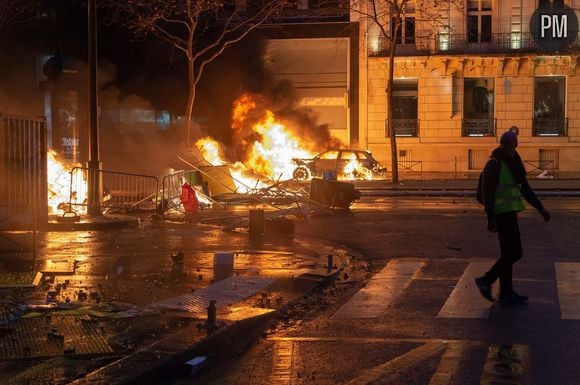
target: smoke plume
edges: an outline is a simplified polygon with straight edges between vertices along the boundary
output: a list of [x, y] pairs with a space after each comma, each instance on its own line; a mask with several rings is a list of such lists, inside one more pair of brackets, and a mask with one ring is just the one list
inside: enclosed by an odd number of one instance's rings
[[[327, 124], [319, 124], [317, 117], [300, 105], [300, 98], [294, 86], [290, 80], [276, 78], [267, 64], [267, 41], [258, 37], [254, 36], [235, 49], [237, 60], [231, 56], [227, 61], [231, 66], [238, 65], [240, 87], [234, 87], [236, 94], [232, 93], [230, 81], [230, 101], [234, 109], [237, 104], [250, 101], [253, 107], [242, 117], [233, 117], [225, 123], [209, 120], [210, 126], [208, 130], [209, 135], [228, 146], [227, 155], [231, 161], [244, 160], [245, 155], [251, 147], [254, 141], [261, 141], [260, 135], [252, 129], [254, 125], [264, 120], [270, 110], [274, 114], [277, 121], [281, 123], [295, 136], [299, 137], [306, 150], [313, 152], [320, 152], [331, 147], [339, 147], [342, 143], [336, 138], [332, 137]], [[207, 78], [216, 80], [220, 75], [209, 72]], [[214, 81], [209, 81], [213, 87], [222, 88]], [[228, 100], [227, 93], [221, 93], [222, 97]], [[209, 86], [205, 84], [201, 87], [205, 89]]]

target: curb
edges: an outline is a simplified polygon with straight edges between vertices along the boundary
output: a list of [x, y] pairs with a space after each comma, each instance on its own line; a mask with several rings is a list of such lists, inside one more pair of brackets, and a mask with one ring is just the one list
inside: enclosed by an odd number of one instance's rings
[[[252, 317], [229, 323], [204, 339], [192, 341], [193, 336], [197, 334], [196, 327], [192, 325], [153, 343], [145, 348], [121, 358], [88, 374], [82, 378], [72, 381], [70, 385], [133, 385], [156, 384], [165, 377], [178, 375], [184, 371], [184, 363], [200, 355], [206, 356], [225, 346], [230, 347], [233, 341], [241, 343], [262, 333], [268, 325], [268, 321], [276, 317], [281, 309], [272, 309], [272, 311]], [[294, 278], [313, 282], [303, 293], [307, 293], [319, 287], [324, 287], [337, 278], [343, 269], [339, 267], [330, 271], [326, 275], [316, 272], [303, 274]], [[293, 302], [289, 302], [286, 306], [291, 306]]]
[[[423, 197], [427, 196], [438, 197], [470, 197], [475, 199], [475, 190], [456, 190], [434, 189], [398, 190], [390, 190], [360, 190], [363, 197], [398, 196], [414, 196]], [[580, 190], [535, 190], [536, 195], [540, 197], [580, 197]]]
[[140, 221], [138, 218], [126, 216], [103, 216], [96, 218], [84, 218], [77, 222], [66, 221], [60, 222], [55, 217], [51, 218], [48, 223], [42, 226], [43, 230], [52, 231], [76, 231], [99, 230], [119, 229], [130, 228], [135, 228], [139, 227]]

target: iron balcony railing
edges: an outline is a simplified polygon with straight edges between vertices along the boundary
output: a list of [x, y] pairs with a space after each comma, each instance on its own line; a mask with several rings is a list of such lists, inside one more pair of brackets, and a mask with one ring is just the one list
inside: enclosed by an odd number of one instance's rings
[[496, 124], [496, 120], [492, 118], [486, 117], [473, 117], [469, 118], [462, 118], [462, 136], [466, 137], [475, 136], [496, 136], [495, 128]]
[[535, 117], [533, 120], [533, 136], [567, 136], [568, 126], [568, 118], [541, 118]]
[[[411, 56], [428, 55], [432, 53], [434, 45], [432, 36], [414, 36], [413, 39], [404, 39], [397, 43], [396, 52], [396, 56]], [[374, 47], [371, 44], [369, 55], [372, 56], [389, 56], [390, 40], [380, 36], [378, 39], [378, 45]]]
[[[419, 136], [419, 119], [394, 119], [394, 129], [396, 137], [415, 137]], [[388, 120], [385, 120], [385, 134], [387, 138], [389, 135]]]
[[[396, 52], [397, 56], [413, 56], [439, 54], [474, 54], [497, 53], [513, 53], [552, 52], [556, 51], [545, 44], [540, 47], [533, 39], [532, 33], [509, 32], [507, 33], [496, 33], [481, 35], [442, 33], [426, 36], [416, 36], [411, 39], [407, 38], [406, 42], [402, 41], [398, 43]], [[379, 37], [377, 46], [369, 45], [369, 56], [389, 56], [390, 41], [383, 37]], [[580, 51], [580, 33], [576, 40], [564, 49], [556, 49], [560, 52], [575, 52]]]

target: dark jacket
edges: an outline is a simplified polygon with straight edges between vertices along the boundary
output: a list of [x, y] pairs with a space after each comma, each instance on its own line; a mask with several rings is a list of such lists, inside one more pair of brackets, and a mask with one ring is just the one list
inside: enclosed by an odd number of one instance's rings
[[508, 157], [500, 146], [492, 152], [491, 156], [484, 169], [483, 176], [483, 195], [486, 215], [489, 217], [494, 217], [494, 212], [495, 190], [499, 179], [500, 165], [500, 161], [505, 162], [513, 174], [516, 184], [520, 184], [520, 192], [522, 196], [528, 203], [539, 211], [543, 209], [543, 206], [533, 191], [526, 178], [526, 173], [525, 168], [519, 155], [516, 151], [514, 157]]

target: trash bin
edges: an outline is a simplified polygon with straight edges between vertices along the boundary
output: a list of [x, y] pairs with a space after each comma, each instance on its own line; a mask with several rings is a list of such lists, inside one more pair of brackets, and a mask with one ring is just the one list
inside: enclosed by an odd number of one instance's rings
[[311, 180], [310, 195], [310, 200], [324, 204], [325, 204], [331, 207], [348, 208], [355, 200], [359, 199], [361, 195], [360, 191], [356, 190], [352, 183], [315, 178]]

